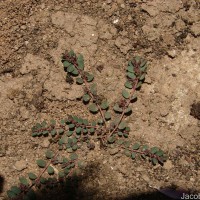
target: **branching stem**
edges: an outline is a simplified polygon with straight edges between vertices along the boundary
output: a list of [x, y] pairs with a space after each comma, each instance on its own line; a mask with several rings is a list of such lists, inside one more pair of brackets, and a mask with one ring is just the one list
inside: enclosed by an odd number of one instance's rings
[[108, 137], [111, 137], [118, 127], [122, 120], [124, 116], [126, 108], [128, 107], [131, 101], [132, 97], [134, 94], [135, 93], [138, 82], [138, 80], [137, 78], [132, 89], [129, 99], [127, 101], [126, 106], [124, 106], [123, 111], [121, 115], [117, 125], [115, 127], [110, 133]]

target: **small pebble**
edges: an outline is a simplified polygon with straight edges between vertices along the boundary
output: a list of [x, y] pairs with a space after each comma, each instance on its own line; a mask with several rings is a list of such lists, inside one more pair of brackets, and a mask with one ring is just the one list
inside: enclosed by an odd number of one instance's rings
[[27, 166], [27, 162], [24, 160], [19, 160], [21, 161], [16, 161], [15, 165], [14, 166], [14, 167], [17, 171], [21, 171], [25, 169]]
[[118, 153], [119, 151], [119, 149], [118, 148], [114, 148], [109, 151], [110, 155], [114, 155]]
[[174, 166], [170, 160], [167, 160], [164, 164], [163, 168], [167, 170], [169, 170], [173, 168]]
[[21, 28], [22, 30], [26, 30], [27, 27], [24, 25], [22, 25]]
[[151, 181], [150, 180], [149, 176], [148, 176], [145, 174], [143, 174], [142, 177], [143, 180], [147, 182]]
[[175, 58], [177, 54], [176, 50], [170, 50], [168, 51], [167, 52], [169, 57], [174, 58]]
[[48, 137], [47, 139], [46, 137], [41, 145], [43, 148], [48, 148], [50, 144]]

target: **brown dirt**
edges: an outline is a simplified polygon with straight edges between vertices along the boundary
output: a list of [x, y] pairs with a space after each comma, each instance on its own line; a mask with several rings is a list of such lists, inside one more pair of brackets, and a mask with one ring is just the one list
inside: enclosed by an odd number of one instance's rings
[[[36, 122], [53, 118], [60, 119], [71, 113], [78, 114], [82, 116], [90, 116], [84, 105], [75, 99], [81, 96], [82, 92], [79, 86], [71, 86], [65, 82], [65, 77], [60, 60], [60, 56], [65, 50], [72, 49], [76, 52], [83, 54], [86, 62], [87, 69], [94, 73], [100, 92], [110, 99], [111, 103], [115, 101], [124, 83], [124, 70], [127, 64], [127, 60], [134, 55], [141, 55], [149, 60], [149, 68], [145, 83], [138, 95], [138, 100], [133, 106], [133, 114], [127, 119], [131, 127], [131, 141], [144, 141], [153, 146], [158, 146], [167, 151], [170, 159], [164, 166], [152, 167], [149, 163], [138, 160], [134, 162], [120, 155], [110, 156], [108, 152], [104, 152], [98, 148], [92, 152], [81, 152], [82, 157], [87, 161], [89, 170], [82, 174], [88, 177], [81, 179], [82, 184], [78, 199], [135, 199], [143, 199], [139, 195], [148, 192], [155, 192], [154, 188], [167, 187], [173, 185], [193, 191], [200, 191], [200, 150], [199, 146], [200, 136], [200, 125], [198, 119], [190, 115], [191, 105], [200, 101], [200, 38], [200, 4], [198, 0], [179, 0], [175, 1], [153, 0], [149, 1], [137, 0], [118, 0], [114, 1], [86, 0], [42, 0], [0, 0], [0, 90], [0, 175], [4, 178], [3, 187], [0, 199], [5, 199], [7, 189], [18, 181], [18, 177], [32, 171], [37, 172], [35, 160], [43, 155], [45, 150], [45, 142], [30, 137], [30, 129]], [[21, 171], [16, 170], [17, 164], [25, 168]], [[104, 67], [101, 73], [95, 68], [99, 66]], [[144, 199], [151, 199], [147, 195]], [[164, 197], [157, 197], [158, 200]]]

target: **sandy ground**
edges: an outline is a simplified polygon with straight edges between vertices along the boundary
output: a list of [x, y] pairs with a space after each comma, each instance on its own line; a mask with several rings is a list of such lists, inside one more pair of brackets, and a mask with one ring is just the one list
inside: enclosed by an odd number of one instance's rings
[[[154, 188], [175, 186], [189, 190], [194, 193], [200, 191], [200, 127], [198, 113], [191, 115], [191, 105], [200, 101], [200, 10], [200, 2], [196, 0], [178, 0], [174, 1], [156, 0], [117, 0], [113, 1], [87, 0], [15, 0], [0, 0], [0, 126], [0, 174], [3, 178], [0, 190], [0, 199], [6, 199], [6, 190], [18, 182], [18, 177], [26, 174], [30, 171], [37, 172], [35, 160], [42, 156], [48, 146], [48, 139], [31, 138], [31, 127], [38, 121], [54, 119], [61, 119], [72, 113], [93, 119], [84, 105], [76, 99], [82, 95], [81, 86], [71, 85], [65, 81], [65, 75], [60, 61], [61, 55], [65, 50], [71, 49], [84, 55], [87, 70], [94, 73], [99, 90], [112, 103], [116, 101], [125, 80], [124, 73], [128, 60], [135, 55], [141, 55], [148, 60], [149, 66], [145, 82], [138, 94], [138, 100], [133, 106], [133, 114], [127, 119], [131, 128], [130, 140], [135, 141], [142, 141], [154, 146], [159, 146], [168, 153], [169, 159], [164, 166], [158, 166], [152, 167], [150, 163], [139, 160], [133, 161], [118, 154], [111, 156], [110, 152], [104, 151], [97, 147], [94, 151], [83, 151], [79, 153], [87, 162], [87, 167], [73, 193], [76, 199], [165, 199], [157, 194]], [[63, 199], [56, 194], [52, 199]], [[99, 72], [96, 67], [103, 66], [103, 70]]]

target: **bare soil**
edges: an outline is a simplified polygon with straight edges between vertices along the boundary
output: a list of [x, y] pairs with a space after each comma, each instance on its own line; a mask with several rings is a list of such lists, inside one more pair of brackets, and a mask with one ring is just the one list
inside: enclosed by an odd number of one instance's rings
[[[62, 52], [71, 49], [84, 55], [87, 70], [93, 71], [100, 92], [113, 103], [121, 91], [125, 79], [124, 74], [128, 59], [136, 55], [140, 55], [146, 58], [149, 63], [148, 73], [144, 84], [138, 95], [138, 101], [133, 104], [133, 113], [127, 120], [130, 124], [131, 129], [130, 140], [135, 141], [141, 141], [153, 146], [158, 146], [168, 152], [169, 160], [165, 165], [152, 167], [150, 163], [140, 160], [132, 161], [119, 153], [111, 157], [110, 152], [100, 150], [98, 146], [94, 151], [83, 151], [79, 153], [87, 162], [86, 170], [81, 173], [81, 178], [76, 177], [77, 182], [74, 186], [73, 196], [67, 199], [165, 199], [156, 193], [156, 188], [175, 186], [189, 190], [193, 193], [200, 192], [200, 136], [199, 107], [192, 104], [199, 105], [200, 97], [200, 2], [196, 0], [178, 0], [174, 1], [156, 0], [116, 0], [112, 1], [88, 0], [0, 0], [0, 131], [0, 173], [1, 177], [0, 199], [6, 199], [6, 192], [10, 187], [18, 182], [18, 177], [24, 175], [31, 171], [38, 173], [35, 160], [43, 156], [49, 142], [45, 139], [31, 138], [31, 128], [36, 122], [45, 120], [65, 118], [67, 114], [75, 114], [92, 119], [86, 107], [76, 99], [82, 95], [81, 87], [66, 83], [65, 76], [60, 60]], [[62, 199], [62, 193], [55, 191], [56, 196], [51, 195], [51, 199]], [[101, 72], [97, 70], [99, 66], [104, 69]]]

